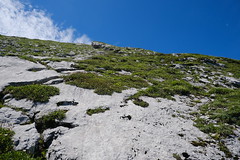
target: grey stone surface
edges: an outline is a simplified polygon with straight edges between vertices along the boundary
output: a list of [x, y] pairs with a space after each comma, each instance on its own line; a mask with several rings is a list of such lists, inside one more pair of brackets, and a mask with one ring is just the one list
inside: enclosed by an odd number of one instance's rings
[[37, 72], [28, 71], [28, 69], [35, 68], [45, 68], [45, 66], [38, 64], [25, 60], [15, 57], [0, 57], [0, 91], [2, 91], [5, 86], [9, 85], [9, 83], [16, 82], [28, 82], [40, 80], [51, 77], [57, 76], [59, 75], [56, 71], [50, 70], [44, 70]]
[[19, 124], [23, 124], [30, 121], [30, 119], [20, 111], [16, 111], [12, 109], [7, 107], [2, 107], [4, 108], [0, 108], [0, 124], [7, 125], [5, 124], [14, 125]]
[[17, 101], [14, 97], [13, 99], [10, 99], [5, 102], [6, 105], [13, 106], [15, 108], [23, 109], [27, 111], [29, 111], [33, 108], [34, 104], [32, 101], [24, 99], [18, 100]]
[[48, 147], [52, 142], [53, 140], [58, 138], [60, 136], [67, 132], [69, 129], [70, 128], [63, 127], [61, 126], [53, 129], [49, 129], [45, 130], [42, 134], [44, 142]]
[[[84, 89], [65, 84], [63, 80], [57, 76], [77, 72], [72, 70], [72, 62], [50, 62], [47, 64], [61, 73], [46, 69], [34, 72], [28, 70], [32, 68], [46, 68], [43, 65], [34, 63], [14, 57], [0, 57], [0, 91], [7, 85], [11, 83], [33, 82], [45, 79], [42, 83], [54, 86], [60, 89], [60, 94], [55, 96], [51, 97], [48, 103], [34, 103], [25, 99], [21, 100], [12, 99], [9, 95], [4, 97], [4, 104], [26, 110], [27, 116], [18, 111], [13, 110], [5, 107], [0, 109], [0, 123], [13, 124], [12, 129], [16, 133], [13, 138], [16, 150], [25, 150], [30, 153], [36, 152], [40, 135], [35, 128], [35, 124], [21, 125], [29, 121], [28, 116], [35, 120], [53, 111], [61, 109], [66, 111], [66, 118], [61, 122], [57, 128], [47, 129], [41, 134], [46, 146], [49, 146], [47, 154], [47, 159], [52, 160], [60, 159], [91, 160], [113, 159], [120, 160], [151, 160], [153, 159], [174, 160], [173, 154], [177, 154], [184, 160], [184, 154], [190, 155], [189, 159], [197, 160], [220, 159], [225, 156], [213, 139], [196, 128], [189, 113], [197, 111], [200, 106], [210, 101], [210, 98], [193, 96], [189, 97], [183, 96], [175, 96], [176, 101], [160, 98], [141, 97], [139, 98], [149, 103], [149, 107], [143, 108], [134, 104], [131, 100], [124, 101], [130, 96], [136, 93], [138, 89], [130, 89], [126, 90], [121, 93], [113, 93], [111, 96], [107, 95], [98, 95], [92, 90]], [[194, 85], [203, 86], [213, 80], [222, 85], [230, 87], [238, 87], [240, 81], [232, 77], [218, 77], [213, 73], [206, 72], [204, 67], [198, 66], [192, 66], [193, 72], [199, 75], [201, 83], [197, 82], [191, 77], [192, 71], [186, 71], [187, 76], [183, 79]], [[239, 155], [239, 129], [235, 132], [237, 136], [223, 140], [232, 153]], [[108, 111], [90, 116], [85, 112], [89, 109], [94, 109], [100, 107], [109, 107]], [[197, 141], [199, 137], [209, 142], [206, 147], [195, 146], [190, 143], [193, 141]], [[99, 42], [93, 42], [93, 47], [107, 49], [113, 47], [110, 45]], [[225, 67], [220, 65], [215, 61], [207, 59], [203, 62], [216, 66]], [[192, 100], [201, 100], [201, 103], [191, 106], [189, 105]], [[176, 69], [186, 69], [185, 65], [175, 65]], [[130, 74], [130, 72], [122, 71], [118, 74]], [[154, 79], [160, 82], [165, 81], [162, 79]], [[191, 61], [196, 59], [182, 59]]]
[[68, 69], [74, 69], [70, 66], [74, 64], [73, 62], [62, 61], [60, 62], [49, 62], [47, 65], [55, 69], [59, 69], [57, 70], [63, 69], [67, 70]]
[[38, 147], [38, 142], [40, 138], [40, 134], [37, 131], [35, 127], [35, 123], [27, 125], [19, 125], [14, 127], [13, 130], [15, 133], [14, 137], [13, 135], [14, 145], [14, 149], [17, 150], [24, 150], [31, 154], [35, 153]]
[[[67, 92], [54, 97], [53, 99], [62, 99], [68, 92], [68, 98], [72, 97], [80, 103], [76, 106], [68, 106], [67, 118], [65, 121], [73, 122], [78, 124], [78, 126], [69, 130], [63, 135], [54, 140], [48, 149], [47, 158], [51, 160], [56, 158], [60, 159], [64, 159], [68, 158], [85, 160], [118, 159], [174, 159], [173, 154], [175, 153], [180, 155], [184, 152], [188, 153], [192, 159], [209, 159], [210, 156], [220, 160], [224, 154], [218, 150], [216, 144], [211, 144], [204, 148], [202, 147], [194, 147], [190, 142], [196, 140], [198, 136], [204, 139], [210, 139], [207, 135], [203, 133], [193, 126], [193, 122], [189, 119], [180, 118], [181, 116], [172, 117], [174, 114], [178, 115], [180, 111], [183, 116], [187, 116], [187, 112], [193, 108], [188, 106], [184, 103], [179, 101], [176, 102], [164, 99], [156, 99], [145, 97], [141, 97], [151, 105], [147, 108], [142, 108], [133, 104], [130, 100], [125, 107], [119, 107], [125, 97], [135, 93], [137, 91], [131, 90], [125, 91], [121, 94], [114, 93], [112, 96], [103, 96], [97, 95], [91, 91], [77, 88], [76, 87], [62, 84], [61, 85], [55, 85]], [[110, 110], [103, 113], [95, 114], [90, 116], [85, 113], [88, 108], [95, 108], [99, 106], [106, 106], [110, 107]], [[131, 120], [120, 118], [125, 115], [131, 115]], [[178, 135], [183, 135], [182, 137]]]

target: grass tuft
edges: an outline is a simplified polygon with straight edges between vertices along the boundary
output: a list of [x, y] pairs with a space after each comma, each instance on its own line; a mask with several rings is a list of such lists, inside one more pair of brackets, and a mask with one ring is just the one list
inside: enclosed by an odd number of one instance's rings
[[108, 110], [109, 110], [108, 106], [107, 108], [99, 107], [98, 108], [92, 109], [88, 109], [86, 113], [90, 116], [94, 114], [103, 113]]
[[134, 104], [142, 107], [145, 108], [149, 106], [149, 103], [146, 102], [141, 99], [137, 98], [133, 100], [133, 102]]

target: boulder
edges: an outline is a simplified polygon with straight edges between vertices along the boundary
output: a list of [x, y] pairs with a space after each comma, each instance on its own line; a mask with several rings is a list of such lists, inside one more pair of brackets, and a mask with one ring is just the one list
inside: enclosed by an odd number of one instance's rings
[[44, 142], [46, 147], [49, 147], [54, 139], [57, 139], [57, 137], [64, 134], [65, 133], [70, 129], [65, 127], [60, 126], [60, 127], [55, 128], [53, 129], [49, 129], [45, 130], [42, 134]]
[[33, 124], [25, 125], [19, 125], [14, 127], [13, 130], [15, 133], [14, 137], [13, 135], [14, 145], [14, 149], [17, 150], [23, 150], [31, 154], [35, 154], [38, 149], [38, 144], [40, 139], [40, 135], [35, 127], [35, 123], [31, 123]]

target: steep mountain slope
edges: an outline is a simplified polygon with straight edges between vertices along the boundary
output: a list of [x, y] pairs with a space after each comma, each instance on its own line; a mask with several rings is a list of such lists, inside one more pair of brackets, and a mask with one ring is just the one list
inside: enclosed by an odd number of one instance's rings
[[14, 37], [0, 36], [0, 120], [1, 126], [0, 135], [1, 151], [0, 159], [25, 156], [25, 159], [32, 159], [24, 152], [17, 152], [13, 150], [24, 151], [40, 159], [79, 159], [84, 160], [121, 159], [167, 159], [197, 159], [201, 160], [216, 159], [238, 159], [240, 155], [240, 69], [240, 61], [221, 57], [217, 57], [195, 54], [164, 54], [138, 48], [118, 47], [100, 42], [93, 42], [92, 45], [63, 43]]

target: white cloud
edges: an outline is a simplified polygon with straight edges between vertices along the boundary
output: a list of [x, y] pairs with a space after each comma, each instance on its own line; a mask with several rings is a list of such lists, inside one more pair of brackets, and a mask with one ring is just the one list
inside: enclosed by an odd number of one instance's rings
[[31, 6], [27, 6], [22, 3], [18, 0], [0, 0], [0, 34], [4, 35], [13, 36], [25, 37], [34, 39], [51, 40], [64, 42], [85, 43], [90, 43], [91, 41], [89, 37], [85, 34], [79, 38], [75, 38], [74, 33], [75, 30], [72, 28], [62, 29], [57, 26], [53, 21], [44, 11], [35, 9], [31, 9]]

